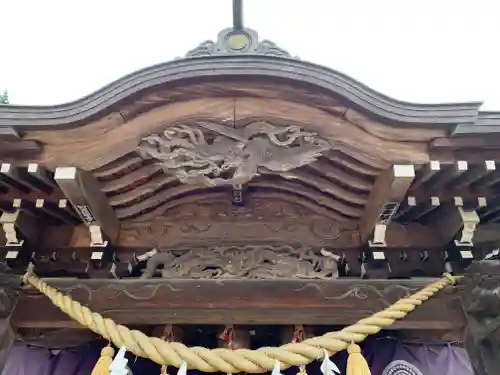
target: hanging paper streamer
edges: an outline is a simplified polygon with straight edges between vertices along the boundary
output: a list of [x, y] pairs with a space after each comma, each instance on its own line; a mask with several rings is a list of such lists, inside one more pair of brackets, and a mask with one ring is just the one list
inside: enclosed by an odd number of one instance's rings
[[275, 360], [275, 364], [273, 369], [271, 373], [271, 375], [282, 375], [281, 373], [280, 362], [277, 360]]
[[186, 375], [187, 373], [187, 363], [183, 360], [182, 359], [181, 364], [177, 373], [177, 375]]
[[125, 357], [125, 356], [127, 349], [123, 346], [116, 355], [111, 364], [109, 370], [110, 368], [110, 375], [127, 375], [129, 371], [127, 367], [128, 360]]
[[339, 369], [334, 362], [330, 359], [326, 350], [323, 350], [324, 354], [323, 360], [321, 365], [320, 368], [321, 372], [325, 375], [334, 375], [335, 373], [339, 374], [341, 373]]

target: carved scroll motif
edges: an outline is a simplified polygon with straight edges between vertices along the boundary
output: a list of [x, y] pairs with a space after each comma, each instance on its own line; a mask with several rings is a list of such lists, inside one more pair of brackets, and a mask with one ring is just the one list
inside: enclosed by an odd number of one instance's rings
[[277, 199], [262, 199], [253, 197], [243, 206], [235, 206], [227, 198], [221, 199], [210, 198], [206, 199], [201, 198], [195, 203], [175, 207], [164, 212], [160, 216], [172, 221], [193, 220], [228, 221], [232, 222], [237, 221], [282, 221], [285, 219], [303, 219], [304, 222], [310, 222], [312, 217], [318, 217], [318, 214], [312, 210], [294, 203], [284, 202]]
[[251, 124], [242, 129], [225, 128], [223, 133], [215, 134], [213, 138], [209, 137], [198, 127], [183, 125], [168, 128], [161, 134], [150, 135], [142, 139], [139, 145], [139, 152], [143, 157], [156, 159], [163, 168], [166, 173], [177, 177], [182, 183], [202, 184], [209, 187], [224, 185], [245, 184], [264, 171], [278, 172], [285, 172], [313, 162], [326, 151], [332, 148], [330, 144], [315, 133], [304, 131], [297, 126], [279, 127], [266, 123], [259, 122]]
[[160, 252], [148, 260], [143, 278], [152, 277], [159, 272], [163, 278], [177, 278], [181, 277], [196, 278], [221, 278], [271, 279], [282, 278], [319, 279], [338, 279], [338, 266], [339, 256], [322, 248], [318, 253], [311, 248], [296, 248], [289, 246], [281, 246], [277, 247], [269, 246], [223, 246], [206, 249], [195, 249], [184, 251], [169, 250]]
[[[254, 220], [248, 219], [247, 223], [238, 218], [231, 222], [226, 218], [211, 221], [205, 220], [160, 220], [160, 219], [148, 222], [132, 222], [123, 224], [120, 234], [120, 243], [142, 248], [146, 251], [145, 244], [150, 247], [165, 248], [194, 246], [199, 247], [225, 246], [242, 243], [256, 245], [294, 245], [299, 243], [305, 246], [336, 248], [340, 249], [360, 245], [357, 228], [353, 222], [345, 225], [338, 225], [334, 222], [328, 222], [324, 219], [312, 217], [309, 223], [301, 219], [283, 219], [280, 223], [276, 220]], [[84, 243], [85, 238], [77, 241]]]

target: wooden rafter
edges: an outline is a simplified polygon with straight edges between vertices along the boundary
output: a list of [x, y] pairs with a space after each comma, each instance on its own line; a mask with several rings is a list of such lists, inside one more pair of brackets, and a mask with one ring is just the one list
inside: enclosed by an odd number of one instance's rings
[[453, 186], [453, 180], [463, 176], [468, 170], [468, 162], [463, 160], [458, 161], [452, 165], [447, 165], [446, 168], [441, 168], [441, 172], [436, 174], [430, 179], [426, 185], [426, 189], [431, 193], [442, 190], [447, 187]]
[[433, 160], [428, 163], [418, 170], [411, 189], [416, 189], [425, 184], [433, 178], [436, 174], [440, 172], [441, 168], [441, 164], [438, 160]]
[[459, 189], [473, 185], [477, 183], [479, 186], [484, 187], [481, 181], [486, 177], [496, 170], [496, 164], [494, 160], [487, 160], [482, 163], [478, 165], [469, 166], [468, 170], [453, 182], [453, 188], [458, 190]]

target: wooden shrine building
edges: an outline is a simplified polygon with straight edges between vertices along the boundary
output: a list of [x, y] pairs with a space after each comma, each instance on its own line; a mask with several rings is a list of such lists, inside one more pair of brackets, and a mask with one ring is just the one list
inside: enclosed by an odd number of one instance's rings
[[19, 287], [19, 279], [32, 262], [37, 275], [53, 287], [116, 322], [159, 336], [165, 325], [235, 327], [278, 325], [285, 330], [299, 324], [317, 333], [349, 325], [426, 286], [446, 272], [465, 276], [456, 287], [448, 287], [387, 329], [389, 333], [414, 339], [464, 342], [464, 332], [470, 331], [465, 344], [473, 363], [489, 368], [488, 348], [499, 346], [500, 300], [498, 296], [500, 228], [500, 113], [480, 111], [481, 103], [413, 104], [391, 99], [334, 70], [300, 60], [243, 25], [237, 0], [233, 27], [221, 31], [214, 42], [205, 41], [182, 58], [135, 72], [81, 99], [57, 106], [0, 106], [0, 242], [3, 334], [3, 350], [6, 354], [15, 337], [45, 345], [62, 346], [93, 339], [93, 335], [29, 286]]

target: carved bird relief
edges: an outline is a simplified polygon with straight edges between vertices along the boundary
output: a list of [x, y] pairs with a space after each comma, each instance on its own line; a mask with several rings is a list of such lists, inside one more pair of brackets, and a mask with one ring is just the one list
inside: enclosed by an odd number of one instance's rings
[[243, 129], [224, 128], [215, 138], [208, 140], [201, 129], [193, 126], [183, 125], [168, 128], [161, 135], [155, 134], [146, 137], [141, 140], [138, 148], [141, 155], [145, 158], [151, 158], [157, 160], [166, 173], [174, 176], [184, 183], [199, 183], [210, 187], [224, 185], [245, 184], [265, 170], [276, 172], [285, 172], [313, 162], [326, 151], [332, 148], [330, 144], [315, 133], [304, 131], [298, 126], [279, 127], [266, 123], [260, 122], [248, 125]]

